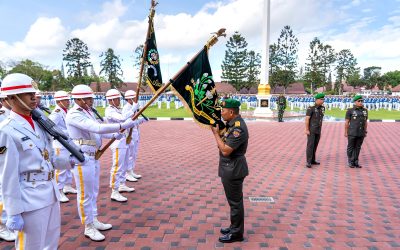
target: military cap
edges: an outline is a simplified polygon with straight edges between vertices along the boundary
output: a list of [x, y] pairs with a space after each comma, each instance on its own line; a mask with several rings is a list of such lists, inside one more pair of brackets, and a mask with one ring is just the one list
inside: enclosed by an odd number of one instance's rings
[[241, 104], [240, 101], [233, 99], [229, 98], [229, 99], [224, 100], [221, 105], [222, 108], [239, 108]]
[[360, 99], [364, 99], [363, 98], [361, 95], [357, 95], [353, 97], [353, 102], [354, 102]]
[[321, 99], [325, 97], [325, 94], [323, 93], [319, 93], [315, 95], [314, 98], [317, 99]]

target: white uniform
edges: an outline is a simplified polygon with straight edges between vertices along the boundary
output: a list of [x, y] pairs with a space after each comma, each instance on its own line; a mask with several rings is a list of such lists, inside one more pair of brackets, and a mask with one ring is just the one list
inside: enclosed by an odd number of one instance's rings
[[9, 216], [21, 214], [24, 221], [23, 231], [19, 231], [16, 241], [16, 249], [57, 249], [60, 235], [60, 221], [59, 192], [54, 178], [54, 170], [51, 161], [53, 155], [52, 140], [45, 131], [43, 131], [35, 121], [33, 129], [26, 119], [12, 111], [11, 112], [9, 118], [0, 125], [0, 166], [2, 174], [2, 195], [4, 204], [4, 208]]
[[[126, 135], [120, 139], [114, 141], [110, 147], [112, 152], [112, 165], [110, 175], [110, 187], [113, 189], [119, 189], [120, 185], [124, 185], [126, 180], [125, 177], [127, 169], [126, 168], [129, 161], [128, 146], [126, 143]], [[127, 110], [126, 114], [122, 114], [122, 112], [119, 108], [109, 105], [105, 110], [105, 119], [107, 123], [120, 123], [124, 121], [133, 115], [133, 109]]]
[[76, 182], [76, 186], [78, 191], [77, 198], [78, 211], [82, 224], [87, 225], [93, 223], [94, 218], [97, 217], [97, 198], [99, 190], [99, 186], [100, 164], [98, 160], [95, 160], [95, 152], [101, 147], [102, 137], [111, 138], [113, 135], [104, 135], [119, 130], [120, 124], [100, 124], [96, 119], [94, 114], [90, 111], [85, 110], [79, 107], [79, 105], [76, 105], [67, 112], [66, 122], [68, 133], [78, 147], [84, 152], [87, 159], [84, 163], [78, 164], [73, 168], [73, 172]]
[[0, 123], [5, 120], [6, 120], [6, 119], [10, 114], [10, 110], [8, 109], [4, 106], [3, 105], [1, 109], [0, 107]]
[[[134, 126], [132, 132], [132, 139], [129, 145], [128, 146], [128, 154], [129, 156], [127, 165], [126, 170], [127, 172], [131, 170], [134, 172], [136, 164], [137, 154], [138, 152], [140, 135], [139, 126]], [[122, 110], [122, 114], [124, 115], [129, 114], [130, 111], [135, 110], [139, 107], [138, 106], [135, 102], [133, 106], [131, 104], [127, 102], [124, 106]]]
[[[53, 121], [56, 125], [64, 134], [68, 135], [68, 133], [65, 121], [66, 115], [66, 113], [63, 108], [61, 108], [57, 104], [55, 108], [49, 116], [49, 119]], [[65, 169], [61, 170], [56, 169], [55, 178], [58, 184], [58, 189], [60, 190], [64, 188], [64, 185], [71, 185], [72, 183], [72, 173], [69, 166]], [[61, 157], [65, 158], [70, 156], [70, 153], [59, 141], [55, 140], [53, 142], [54, 154], [55, 152], [55, 157]]]

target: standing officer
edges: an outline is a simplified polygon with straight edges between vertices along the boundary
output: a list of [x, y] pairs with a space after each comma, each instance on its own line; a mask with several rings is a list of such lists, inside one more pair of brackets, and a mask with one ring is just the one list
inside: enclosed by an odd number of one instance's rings
[[[127, 198], [121, 195], [120, 192], [132, 192], [136, 190], [125, 185], [126, 179], [127, 164], [129, 163], [128, 145], [126, 143], [126, 138], [124, 135], [121, 139], [117, 140], [111, 145], [112, 157], [112, 165], [110, 175], [110, 188], [112, 189], [111, 200], [122, 202], [126, 202]], [[106, 92], [106, 98], [109, 102], [109, 106], [105, 110], [105, 118], [108, 123], [119, 123], [124, 121], [133, 115], [133, 109], [130, 109], [127, 113], [123, 115], [121, 109], [119, 108], [120, 104], [121, 93], [115, 89], [111, 89]]]
[[7, 95], [12, 107], [9, 118], [0, 125], [0, 157], [1, 189], [4, 206], [8, 216], [6, 226], [11, 230], [19, 231], [15, 245], [15, 249], [57, 249], [60, 235], [60, 218], [59, 193], [54, 177], [54, 166], [60, 166], [54, 163], [52, 144], [52, 138], [32, 119], [31, 111], [37, 107], [35, 97], [36, 85], [30, 77], [23, 74], [15, 73], [6, 76], [2, 84], [2, 92]]
[[76, 105], [68, 111], [66, 118], [66, 123], [69, 134], [76, 144], [86, 156], [89, 159], [83, 163], [77, 163], [73, 169], [74, 175], [78, 192], [77, 199], [78, 212], [82, 222], [85, 226], [84, 235], [94, 241], [102, 241], [106, 237], [98, 231], [108, 230], [112, 228], [112, 224], [105, 224], [100, 222], [97, 218], [97, 198], [99, 190], [100, 162], [95, 159], [95, 153], [101, 147], [102, 141], [102, 136], [106, 138], [114, 138], [118, 139], [123, 138], [121, 134], [115, 132], [135, 126], [138, 123], [130, 118], [122, 123], [110, 124], [102, 124], [97, 121], [91, 108], [93, 104], [94, 95], [92, 89], [86, 85], [76, 85], [71, 92], [72, 97]]
[[228, 228], [221, 228], [220, 232], [224, 235], [218, 238], [221, 243], [228, 243], [238, 241], [243, 241], [244, 227], [243, 181], [248, 174], [248, 167], [245, 155], [247, 149], [249, 134], [245, 123], [239, 113], [240, 102], [233, 99], [227, 99], [222, 102], [221, 108], [222, 106], [221, 116], [227, 123], [226, 131], [221, 138], [218, 125], [215, 127], [211, 127], [213, 133], [219, 150], [219, 154], [220, 158], [218, 175], [220, 176], [230, 208], [230, 217], [231, 223]]
[[[58, 91], [54, 93], [54, 98], [56, 102], [56, 107], [49, 116], [49, 119], [53, 121], [56, 125], [64, 134], [68, 135], [68, 133], [65, 121], [66, 116], [68, 109], [70, 105], [70, 97], [68, 93], [64, 91]], [[68, 197], [64, 194], [69, 193], [76, 194], [77, 192], [72, 186], [72, 177], [71, 166], [68, 166], [68, 168], [61, 170], [56, 170], [56, 179], [58, 187], [60, 191], [60, 202], [64, 203], [69, 201]], [[70, 153], [59, 141], [55, 140], [53, 142], [53, 146], [55, 153], [55, 157], [65, 157], [70, 155]]]
[[351, 168], [360, 168], [363, 166], [359, 165], [359, 156], [362, 144], [364, 139], [367, 135], [367, 129], [368, 111], [363, 105], [363, 99], [361, 95], [356, 95], [353, 99], [354, 104], [353, 108], [349, 108], [346, 113], [345, 122], [345, 135], [348, 139], [347, 153], [348, 161], [348, 166]]
[[283, 115], [286, 108], [286, 99], [284, 95], [282, 94], [280, 94], [277, 100], [278, 110], [278, 122], [283, 122]]
[[[127, 169], [126, 180], [132, 182], [136, 182], [142, 177], [141, 175], [134, 172], [135, 170], [138, 151], [139, 147], [140, 137], [140, 133], [139, 126], [135, 126], [132, 131], [132, 139], [128, 146], [129, 146], [128, 150], [129, 156], [129, 163], [127, 163]], [[122, 112], [124, 115], [132, 110], [137, 111], [139, 106], [138, 105], [138, 104], [134, 102], [134, 100], [136, 96], [136, 92], [132, 90], [128, 90], [125, 94], [125, 98], [127, 102], [123, 108]]]
[[307, 162], [306, 166], [310, 169], [312, 165], [320, 165], [320, 163], [315, 160], [315, 155], [320, 138], [323, 119], [325, 111], [325, 107], [323, 106], [325, 94], [323, 93], [319, 93], [314, 96], [315, 100], [315, 105], [308, 107], [306, 114], [305, 123], [305, 133], [307, 136], [307, 141], [306, 158]]
[[[3, 225], [3, 220], [5, 223], [7, 216], [5, 210], [3, 210], [3, 205], [1, 197], [1, 191], [0, 194], [0, 239], [4, 240], [5, 241], [15, 241], [16, 236], [15, 236], [14, 232], [8, 229], [4, 223]], [[8, 118], [8, 117], [10, 113], [11, 107], [8, 101], [7, 100], [7, 96], [5, 95], [0, 91], [0, 104], [1, 102], [2, 106], [0, 109], [0, 123]], [[1, 189], [1, 171], [0, 173], [0, 191]], [[1, 79], [0, 82], [1, 84]]]

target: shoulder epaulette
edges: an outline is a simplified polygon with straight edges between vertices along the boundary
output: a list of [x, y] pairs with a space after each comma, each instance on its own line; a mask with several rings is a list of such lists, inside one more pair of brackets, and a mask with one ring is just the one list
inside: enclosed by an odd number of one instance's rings
[[235, 126], [236, 127], [240, 127], [240, 121], [235, 121], [234, 127]]
[[53, 110], [58, 113], [58, 112], [62, 111], [59, 109], [55, 109], [57, 110]]

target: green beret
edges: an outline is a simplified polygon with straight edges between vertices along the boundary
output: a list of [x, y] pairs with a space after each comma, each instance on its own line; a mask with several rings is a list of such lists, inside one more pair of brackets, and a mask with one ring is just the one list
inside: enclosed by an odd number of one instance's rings
[[314, 98], [317, 99], [321, 99], [325, 97], [325, 94], [323, 93], [319, 93], [315, 95]]
[[241, 104], [238, 100], [233, 99], [229, 98], [229, 99], [224, 100], [221, 105], [222, 108], [239, 108]]
[[360, 99], [364, 99], [363, 98], [361, 95], [357, 95], [353, 97], [353, 102], [354, 102]]

